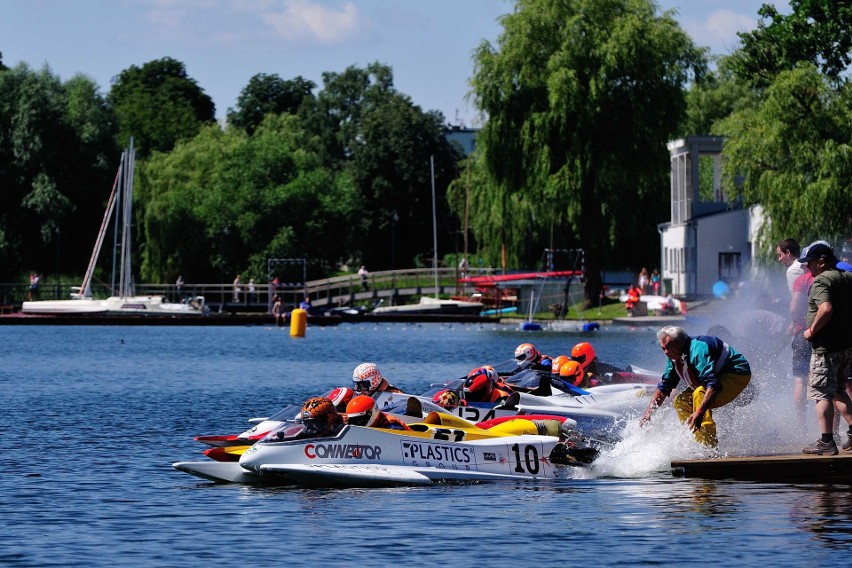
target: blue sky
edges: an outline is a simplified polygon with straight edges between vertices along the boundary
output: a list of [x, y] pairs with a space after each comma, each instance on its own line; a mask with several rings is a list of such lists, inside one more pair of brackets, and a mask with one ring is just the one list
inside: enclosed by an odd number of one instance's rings
[[[481, 40], [495, 41], [500, 32], [498, 17], [512, 10], [513, 2], [505, 0], [0, 0], [0, 51], [8, 67], [23, 61], [36, 70], [47, 64], [63, 81], [80, 72], [96, 80], [105, 95], [112, 79], [125, 68], [168, 56], [185, 63], [188, 73], [215, 102], [217, 116], [222, 117], [251, 77], [258, 73], [276, 74], [285, 79], [300, 75], [321, 85], [321, 74], [326, 71], [340, 72], [350, 65], [364, 66], [375, 60], [393, 67], [396, 87], [425, 110], [441, 110], [449, 122], [476, 123], [476, 110], [465, 98], [473, 68], [471, 55]], [[713, 53], [727, 53], [737, 44], [736, 32], [755, 28], [758, 8], [765, 2], [774, 4], [781, 13], [789, 13], [789, 2], [768, 0], [658, 0], [661, 9], [676, 9], [682, 26], [698, 45], [710, 47]]]

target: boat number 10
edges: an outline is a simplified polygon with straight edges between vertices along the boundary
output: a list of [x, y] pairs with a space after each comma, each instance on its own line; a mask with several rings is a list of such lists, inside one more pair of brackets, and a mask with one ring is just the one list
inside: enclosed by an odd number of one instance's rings
[[534, 475], [539, 474], [540, 466], [538, 451], [537, 447], [533, 445], [525, 445], [523, 448], [523, 456], [521, 455], [522, 451], [519, 444], [515, 443], [511, 448], [515, 456], [516, 466], [514, 471], [518, 473], [528, 473]]

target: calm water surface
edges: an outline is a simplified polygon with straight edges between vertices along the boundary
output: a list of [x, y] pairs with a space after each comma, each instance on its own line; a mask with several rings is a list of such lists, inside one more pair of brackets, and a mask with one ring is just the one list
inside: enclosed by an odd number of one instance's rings
[[[351, 382], [351, 371], [360, 361], [374, 361], [399, 387], [419, 393], [430, 382], [463, 375], [474, 366], [508, 360], [518, 342], [531, 341], [551, 356], [567, 352], [583, 335], [563, 333], [526, 334], [494, 325], [342, 325], [335, 328], [311, 328], [302, 340], [270, 327], [0, 327], [0, 421], [6, 465], [0, 478], [0, 564], [15, 566], [84, 566], [311, 565], [361, 564], [370, 566], [482, 564], [496, 566], [707, 563], [753, 567], [771, 562], [801, 566], [843, 565], [852, 547], [852, 494], [848, 486], [763, 484], [677, 479], [669, 474], [670, 459], [691, 457], [691, 442], [663, 413], [657, 431], [643, 432], [602, 458], [599, 466], [558, 482], [447, 485], [425, 488], [320, 490], [212, 485], [172, 469], [171, 462], [204, 459], [194, 435], [236, 433], [247, 428], [247, 418], [268, 415], [282, 406]], [[589, 337], [604, 361], [661, 370], [663, 363], [652, 329], [604, 329]], [[786, 419], [776, 400], [731, 417], [732, 427], [767, 431], [774, 438]], [[744, 438], [725, 434], [720, 423], [721, 442], [735, 448]]]

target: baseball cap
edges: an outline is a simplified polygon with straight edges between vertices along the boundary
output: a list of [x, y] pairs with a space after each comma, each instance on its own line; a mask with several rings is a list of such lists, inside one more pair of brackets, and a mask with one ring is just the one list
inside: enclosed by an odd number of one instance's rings
[[819, 258], [833, 258], [834, 254], [832, 248], [824, 242], [817, 241], [817, 242], [811, 244], [802, 251], [802, 257], [797, 260], [803, 264]]

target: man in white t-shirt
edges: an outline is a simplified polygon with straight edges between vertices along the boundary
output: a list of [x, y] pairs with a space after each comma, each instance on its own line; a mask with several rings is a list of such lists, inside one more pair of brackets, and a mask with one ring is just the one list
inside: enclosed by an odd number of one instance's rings
[[786, 279], [789, 292], [792, 294], [794, 281], [804, 273], [804, 268], [798, 261], [801, 251], [799, 243], [795, 240], [791, 238], [787, 238], [780, 241], [776, 246], [776, 250], [777, 260], [786, 267]]

